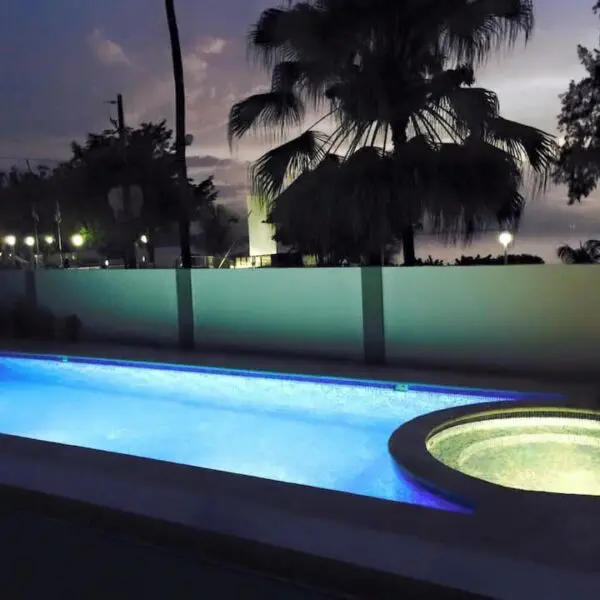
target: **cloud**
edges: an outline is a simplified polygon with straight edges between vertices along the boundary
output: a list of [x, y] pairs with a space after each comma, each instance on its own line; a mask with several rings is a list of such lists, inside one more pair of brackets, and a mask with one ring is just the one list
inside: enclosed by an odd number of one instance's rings
[[[194, 153], [200, 155], [208, 154], [224, 158], [230, 154], [226, 141], [226, 126], [229, 109], [234, 102], [244, 97], [260, 86], [261, 75], [247, 68], [244, 47], [240, 40], [199, 37], [189, 41], [183, 48], [183, 55], [187, 116], [187, 129], [195, 138]], [[174, 116], [174, 89], [170, 57], [163, 53], [155, 56], [146, 56], [146, 64], [136, 63], [135, 73], [129, 77], [130, 90], [126, 90], [127, 100], [125, 104], [127, 121], [133, 123], [145, 120], [155, 120], [165, 118], [171, 123]], [[251, 145], [244, 147], [244, 158], [255, 158], [260, 154], [251, 150], [249, 157], [246, 151]]]
[[222, 53], [227, 43], [226, 39], [220, 38], [204, 38], [198, 42], [197, 49], [200, 53], [207, 54], [218, 54]]
[[111, 40], [106, 37], [101, 29], [96, 28], [87, 37], [87, 42], [88, 46], [98, 61], [107, 66], [116, 65], [132, 65], [131, 61], [122, 46]]
[[226, 159], [220, 158], [210, 155], [198, 156], [196, 155], [187, 157], [187, 163], [189, 167], [194, 168], [208, 168], [220, 166], [228, 166], [232, 165], [237, 162], [232, 159]]

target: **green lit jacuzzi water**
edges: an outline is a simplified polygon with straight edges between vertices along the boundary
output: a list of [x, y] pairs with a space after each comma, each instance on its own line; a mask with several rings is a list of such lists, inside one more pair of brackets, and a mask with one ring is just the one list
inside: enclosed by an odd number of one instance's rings
[[478, 479], [507, 487], [533, 491], [590, 495], [600, 495], [600, 420], [567, 415], [565, 416], [506, 416], [450, 426], [431, 436], [427, 442], [427, 449], [436, 459], [453, 469]]
[[0, 432], [29, 438], [156, 459], [297, 484], [456, 511], [465, 510], [418, 486], [400, 473], [388, 451], [388, 438], [399, 425], [426, 413], [452, 407], [519, 398], [519, 394], [436, 388], [414, 385], [399, 387], [392, 383], [339, 381], [219, 370], [86, 359], [10, 356], [0, 356]]

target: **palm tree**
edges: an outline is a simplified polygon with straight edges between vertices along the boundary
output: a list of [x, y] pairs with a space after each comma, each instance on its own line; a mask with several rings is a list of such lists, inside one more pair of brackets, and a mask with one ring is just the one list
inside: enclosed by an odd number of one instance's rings
[[579, 248], [573, 248], [567, 245], [560, 246], [557, 250], [557, 255], [564, 264], [600, 264], [600, 240], [595, 240], [591, 239], [581, 244]]
[[179, 229], [181, 260], [181, 267], [187, 269], [191, 268], [190, 225], [190, 220], [187, 210], [187, 203], [186, 199], [189, 193], [186, 158], [186, 106], [183, 64], [177, 19], [173, 0], [165, 0], [165, 8], [170, 39], [175, 89], [175, 150], [179, 180]]
[[[533, 29], [532, 0], [446, 0], [371, 0], [316, 0], [264, 11], [249, 35], [250, 50], [271, 73], [271, 89], [234, 104], [229, 114], [229, 144], [251, 131], [265, 131], [278, 139], [302, 124], [309, 109], [321, 111], [324, 116], [297, 137], [286, 141], [260, 158], [253, 167], [253, 191], [267, 202], [280, 236], [300, 219], [301, 203], [310, 202], [311, 216], [322, 225], [311, 241], [324, 249], [330, 243], [332, 222], [347, 236], [364, 239], [366, 254], [373, 255], [396, 238], [401, 238], [406, 265], [415, 265], [414, 229], [423, 220], [438, 233], [466, 241], [490, 223], [516, 227], [524, 204], [523, 185], [530, 182], [532, 194], [543, 189], [554, 153], [554, 140], [542, 131], [501, 117], [496, 94], [474, 86], [474, 68], [503, 44], [512, 45], [521, 35], [527, 40]], [[332, 133], [322, 133], [313, 128], [328, 118], [335, 122]], [[532, 169], [531, 178], [523, 167], [525, 161]]]

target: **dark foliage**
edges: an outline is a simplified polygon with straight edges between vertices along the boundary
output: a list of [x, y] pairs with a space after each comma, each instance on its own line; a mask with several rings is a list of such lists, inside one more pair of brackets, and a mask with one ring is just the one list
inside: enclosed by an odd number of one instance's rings
[[[599, 48], [589, 49], [581, 45], [576, 48], [579, 59], [585, 71], [585, 76], [578, 81], [571, 80], [567, 91], [561, 95], [562, 109], [558, 119], [559, 130], [563, 137], [554, 178], [555, 182], [568, 186], [568, 204], [579, 202], [594, 190], [600, 177], [600, 52]], [[600, 4], [596, 3], [593, 10], [597, 15], [600, 9]]]
[[[491, 255], [483, 256], [478, 255], [474, 257], [468, 256], [462, 256], [453, 263], [457, 266], [499, 265], [505, 265], [505, 260], [503, 255], [493, 256]], [[507, 257], [507, 264], [512, 265], [544, 264], [544, 260], [540, 257], [534, 255], [522, 254], [517, 255], [509, 254]]]
[[581, 243], [579, 248], [573, 248], [567, 245], [560, 246], [557, 250], [557, 254], [563, 263], [568, 264], [600, 264], [600, 240], [596, 240], [592, 239], [585, 242]]

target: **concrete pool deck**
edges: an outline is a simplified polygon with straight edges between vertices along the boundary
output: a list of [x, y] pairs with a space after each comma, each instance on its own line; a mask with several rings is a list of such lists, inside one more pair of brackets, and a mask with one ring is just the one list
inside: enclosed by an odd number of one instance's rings
[[[7, 436], [0, 436], [0, 481], [9, 487], [26, 489], [177, 524], [189, 528], [242, 538], [271, 546], [399, 576], [410, 577], [497, 598], [593, 598], [600, 584], [600, 572], [597, 562], [600, 550], [600, 510], [581, 510], [576, 498], [557, 498], [554, 514], [511, 514], [505, 506], [489, 506], [471, 516], [253, 478]], [[595, 403], [598, 389], [593, 381], [580, 382], [558, 378], [506, 377], [499, 375], [412, 371], [362, 365], [229, 355], [208, 355], [170, 351], [102, 346], [20, 343], [3, 346], [5, 351], [72, 355], [244, 369], [437, 384], [442, 385], [563, 393], [571, 402], [589, 406]]]

